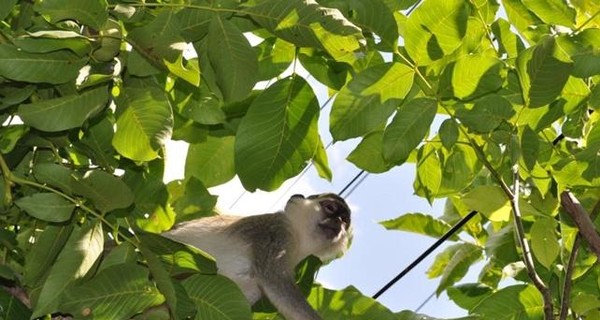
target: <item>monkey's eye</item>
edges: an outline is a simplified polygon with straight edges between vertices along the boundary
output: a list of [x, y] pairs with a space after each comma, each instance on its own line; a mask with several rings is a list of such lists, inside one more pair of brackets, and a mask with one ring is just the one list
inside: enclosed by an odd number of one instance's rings
[[338, 208], [338, 206], [336, 202], [329, 200], [323, 200], [325, 201], [321, 201], [321, 206], [325, 212], [325, 213], [329, 215], [334, 214], [337, 212]]

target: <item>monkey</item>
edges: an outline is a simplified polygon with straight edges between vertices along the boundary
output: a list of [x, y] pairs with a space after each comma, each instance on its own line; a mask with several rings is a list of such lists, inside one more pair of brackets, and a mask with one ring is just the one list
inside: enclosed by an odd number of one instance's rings
[[263, 214], [243, 217], [227, 215], [218, 215], [194, 220], [177, 225], [171, 230], [162, 234], [167, 238], [196, 247], [213, 256], [216, 260], [218, 272], [234, 281], [241, 289], [248, 302], [253, 305], [264, 295], [287, 320], [320, 320], [320, 316], [308, 303], [294, 280], [294, 267], [311, 254], [326, 262], [343, 255], [348, 246], [351, 230], [350, 210], [345, 200], [332, 192], [305, 197], [298, 194], [291, 196], [282, 212]]

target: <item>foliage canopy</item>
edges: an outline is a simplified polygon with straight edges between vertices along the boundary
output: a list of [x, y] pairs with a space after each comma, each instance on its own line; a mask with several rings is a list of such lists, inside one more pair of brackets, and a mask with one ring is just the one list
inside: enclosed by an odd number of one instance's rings
[[[600, 241], [598, 236], [600, 203], [600, 6], [596, 1], [537, 0], [405, 0], [218, 0], [140, 1], [136, 0], [36, 1], [5, 0], [0, 8], [0, 194], [0, 284], [0, 318], [33, 319], [49, 314], [98, 319], [273, 319], [268, 307], [253, 312], [231, 280], [216, 275], [214, 261], [201, 251], [155, 236], [179, 222], [211, 214], [217, 200], [206, 190], [238, 176], [247, 190], [274, 190], [312, 162], [323, 179], [332, 178], [318, 124], [320, 106], [312, 86], [295, 71], [302, 65], [314, 80], [327, 87], [333, 100], [329, 130], [335, 141], [361, 138], [347, 160], [368, 172], [381, 173], [408, 162], [416, 164], [415, 194], [430, 200], [447, 198], [443, 217], [411, 212], [382, 224], [387, 228], [439, 237], [473, 209], [479, 213], [435, 260], [427, 276], [441, 278], [437, 293], [445, 292], [474, 319], [564, 319], [568, 313], [587, 319], [600, 319]], [[411, 311], [394, 313], [352, 288], [334, 292], [312, 284], [313, 262], [298, 270], [312, 305], [327, 319], [417, 319]], [[164, 143], [172, 138], [190, 143], [184, 180], [163, 184]], [[459, 283], [472, 265], [485, 261], [477, 283]], [[516, 285], [503, 286], [504, 278], [515, 278]], [[262, 40], [252, 46], [249, 34]]]

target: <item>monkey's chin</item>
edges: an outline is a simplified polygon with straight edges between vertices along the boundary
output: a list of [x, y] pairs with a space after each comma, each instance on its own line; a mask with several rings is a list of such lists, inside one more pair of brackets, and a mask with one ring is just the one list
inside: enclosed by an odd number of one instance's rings
[[326, 219], [318, 224], [321, 230], [327, 239], [333, 239], [337, 237], [340, 233], [342, 228], [340, 224], [328, 219]]

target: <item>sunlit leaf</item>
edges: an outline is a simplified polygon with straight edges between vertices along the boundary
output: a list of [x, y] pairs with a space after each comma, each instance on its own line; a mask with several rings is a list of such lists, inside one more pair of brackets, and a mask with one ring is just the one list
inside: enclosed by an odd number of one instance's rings
[[338, 61], [352, 62], [356, 59], [354, 55], [355, 51], [360, 50], [364, 39], [359, 28], [351, 23], [336, 9], [332, 9], [319, 6], [317, 2], [310, 0], [290, 0], [286, 1], [272, 0], [266, 0], [249, 9], [252, 19], [277, 36], [300, 47], [308, 46], [323, 49]]
[[574, 27], [576, 11], [563, 0], [523, 0], [523, 4], [540, 18], [547, 24], [556, 24], [572, 28]]
[[305, 80], [298, 76], [295, 76], [280, 80], [265, 90], [253, 101], [246, 115], [243, 119], [237, 131], [235, 145], [235, 163], [237, 172], [245, 188], [252, 191], [258, 188], [265, 190], [274, 190], [287, 179], [298, 174], [315, 154], [319, 138], [317, 130], [317, 124], [319, 107], [315, 94]]
[[362, 294], [359, 290], [351, 286], [347, 287], [342, 290], [336, 291], [324, 288], [320, 286], [314, 286], [308, 298], [309, 303], [314, 307], [324, 319], [354, 319], [358, 318], [373, 319], [390, 319], [395, 318], [392, 312], [383, 305], [371, 298]]
[[483, 284], [477, 283], [468, 283], [455, 286], [448, 287], [446, 291], [450, 299], [459, 306], [464, 309], [469, 310], [476, 306], [483, 299], [489, 295], [493, 292], [492, 288]]
[[503, 81], [500, 75], [500, 70], [502, 66], [501, 62], [498, 58], [481, 55], [467, 55], [457, 60], [454, 66], [452, 77], [452, 85], [454, 89], [454, 95], [460, 99], [465, 99], [474, 96], [478, 96], [496, 90], [502, 85]]
[[555, 220], [550, 218], [540, 218], [535, 220], [530, 230], [531, 242], [531, 248], [535, 257], [542, 265], [548, 269], [550, 269], [555, 260], [557, 259], [560, 252], [560, 247], [556, 232], [557, 225]]
[[335, 140], [344, 140], [363, 135], [384, 124], [400, 102], [408, 93], [412, 85], [414, 70], [404, 64], [396, 63], [388, 63], [371, 67], [358, 74], [347, 84], [343, 87], [335, 98], [330, 117], [330, 130]]
[[515, 58], [525, 47], [522, 40], [518, 36], [510, 30], [511, 25], [505, 20], [501, 18], [499, 18], [492, 24], [491, 29], [494, 34], [498, 40], [499, 48], [501, 52], [505, 52], [509, 58]]
[[492, 185], [482, 185], [474, 188], [462, 197], [462, 201], [473, 210], [480, 212], [492, 221], [500, 222], [503, 221], [507, 221], [510, 219], [511, 207], [508, 199], [500, 187]]
[[72, 2], [68, 0], [44, 0], [36, 4], [35, 9], [43, 15], [47, 16], [50, 21], [54, 23], [68, 19], [76, 20], [97, 30], [101, 28], [108, 18], [108, 13], [107, 2], [104, 0], [92, 0]]
[[33, 318], [37, 318], [43, 315], [58, 311], [62, 295], [60, 293], [64, 291], [67, 287], [83, 277], [93, 266], [96, 260], [102, 252], [104, 239], [101, 223], [88, 223], [81, 227], [75, 227], [64, 247], [56, 259], [50, 270], [49, 274], [42, 287], [38, 298], [33, 310]]
[[458, 126], [454, 120], [450, 119], [446, 119], [441, 125], [439, 131], [439, 136], [443, 145], [446, 149], [450, 149], [456, 142], [458, 138], [459, 132]]
[[186, 177], [194, 177], [200, 180], [207, 187], [212, 187], [227, 182], [235, 176], [234, 150], [235, 136], [224, 136], [222, 137], [208, 136], [206, 140], [200, 143], [194, 144], [190, 144], [187, 154], [185, 169], [185, 173]]
[[455, 116], [468, 128], [480, 133], [486, 133], [491, 131], [498, 127], [502, 122], [504, 120], [508, 120], [515, 112], [510, 102], [501, 96], [492, 94], [483, 97], [475, 101], [474, 106], [470, 109], [458, 109]]
[[251, 319], [251, 310], [245, 297], [236, 284], [226, 277], [218, 275], [207, 275], [197, 274], [188, 278], [182, 282], [183, 286], [191, 299], [198, 309], [195, 319]]
[[557, 48], [554, 37], [547, 37], [539, 43], [521, 52], [517, 59], [517, 69], [526, 104], [530, 107], [538, 107], [553, 102], [561, 92], [566, 82], [573, 67], [573, 61]]
[[215, 72], [216, 82], [220, 89], [226, 102], [232, 102], [242, 100], [248, 96], [258, 79], [258, 62], [256, 53], [242, 33], [236, 26], [227, 20], [215, 15], [210, 24], [208, 36], [208, 57]]
[[385, 130], [383, 137], [383, 151], [384, 159], [392, 163], [399, 164], [405, 161], [409, 155], [421, 142], [429, 130], [431, 124], [437, 112], [437, 101], [426, 98], [418, 98], [403, 104], [398, 110], [392, 121]]
[[148, 279], [148, 271], [145, 267], [134, 264], [109, 266], [87, 282], [68, 288], [65, 293], [65, 298], [60, 310], [80, 317], [84, 317], [92, 313], [94, 318], [111, 319], [127, 319], [134, 315], [143, 311], [150, 307], [158, 305], [165, 301], [164, 297]]
[[538, 290], [532, 285], [513, 285], [502, 289], [495, 292], [483, 299], [471, 312], [480, 315], [485, 319], [491, 319], [506, 320], [510, 319], [533, 320], [543, 319], [543, 305], [542, 297]]
[[[442, 220], [437, 219], [429, 215], [418, 213], [407, 213], [397, 218], [380, 222], [380, 224], [388, 230], [397, 230], [417, 233], [435, 238], [439, 238], [451, 229], [452, 226]], [[452, 240], [458, 240], [457, 235], [453, 235], [449, 238]]]
[[467, 273], [471, 266], [482, 258], [482, 250], [480, 247], [467, 243], [462, 243], [452, 255], [444, 268], [441, 279], [436, 291], [438, 295], [450, 286], [461, 280]]
[[353, 151], [348, 155], [347, 160], [351, 162], [358, 167], [372, 173], [381, 173], [389, 170], [392, 166], [391, 164], [387, 163], [383, 157], [383, 130], [377, 130], [369, 133], [363, 139]]
[[158, 152], [166, 140], [170, 139], [173, 123], [172, 109], [163, 91], [155, 87], [149, 87], [147, 88], [125, 88], [117, 101], [117, 107], [123, 111], [116, 123], [117, 129], [113, 138], [113, 145], [118, 152], [128, 158], [138, 161], [149, 161], [158, 157]]
[[412, 59], [420, 65], [426, 65], [451, 53], [460, 46], [467, 29], [467, 22], [468, 8], [466, 2], [459, 0], [427, 0], [420, 4], [408, 18], [404, 32], [405, 43], [406, 49]]

